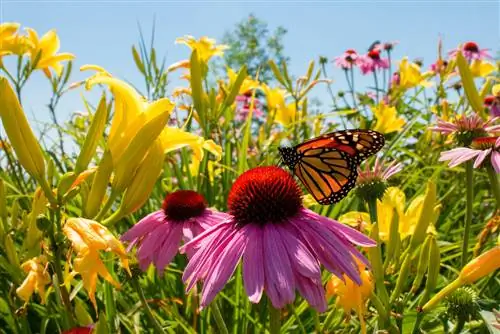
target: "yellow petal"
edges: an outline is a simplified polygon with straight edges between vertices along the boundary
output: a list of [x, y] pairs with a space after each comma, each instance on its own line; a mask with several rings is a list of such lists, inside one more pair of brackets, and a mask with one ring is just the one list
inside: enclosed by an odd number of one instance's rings
[[20, 26], [20, 24], [19, 23], [11, 22], [5, 22], [0, 24], [0, 41], [12, 36], [13, 35], [17, 32]]
[[60, 42], [55, 30], [51, 30], [41, 37], [39, 41], [38, 47], [42, 52], [42, 56], [41, 54], [42, 59], [45, 58], [50, 57], [56, 54], [60, 47]]
[[492, 94], [496, 96], [500, 96], [500, 84], [497, 84], [493, 86], [492, 89]]

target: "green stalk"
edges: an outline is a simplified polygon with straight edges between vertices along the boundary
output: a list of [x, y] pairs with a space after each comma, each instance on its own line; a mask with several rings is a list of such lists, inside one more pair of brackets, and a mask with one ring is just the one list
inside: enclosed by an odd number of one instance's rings
[[270, 333], [273, 334], [279, 334], [281, 329], [281, 321], [280, 317], [281, 315], [281, 311], [280, 309], [276, 309], [273, 307], [271, 301], [267, 304], [269, 305], [270, 329]]
[[142, 305], [150, 323], [157, 333], [162, 333], [162, 334], [166, 333], [158, 322], [157, 322], [145, 297], [142, 289], [139, 283], [135, 277], [131, 278], [131, 284], [135, 290], [138, 294]]
[[492, 191], [496, 200], [497, 206], [497, 210], [500, 210], [500, 186], [498, 180], [498, 178], [496, 172], [490, 164], [487, 168], [487, 173], [489, 178]]
[[217, 301], [213, 301], [210, 306], [211, 310], [213, 313], [214, 317], [220, 333], [223, 334], [227, 334], [229, 333], [226, 325], [224, 321], [219, 308], [217, 304]]
[[[117, 312], [116, 309], [116, 305], [113, 292], [113, 287], [111, 283], [106, 281], [104, 284], [104, 297], [106, 318], [110, 331], [113, 332], [116, 330], [115, 325], [115, 320]], [[110, 274], [112, 275], [114, 274], [114, 270], [112, 258], [113, 254], [109, 253], [104, 256], [106, 256], [107, 268]]]
[[384, 306], [388, 309], [389, 301], [389, 297], [384, 282], [384, 272], [382, 263], [381, 244], [379, 237], [379, 232], [377, 218], [377, 212], [376, 199], [370, 199], [368, 202], [370, 217], [372, 224], [371, 238], [377, 243], [376, 247], [369, 248], [368, 252], [369, 258], [371, 263], [376, 285], [377, 291], [380, 298]]
[[233, 333], [237, 334], [238, 332], [238, 325], [240, 321], [240, 291], [242, 291], [242, 266], [238, 266], [237, 269], [235, 279], [235, 306], [233, 314]]
[[457, 323], [453, 331], [454, 334], [458, 334], [462, 333], [463, 327], [464, 329], [465, 321], [464, 319], [458, 319]]
[[473, 165], [472, 161], [467, 161], [466, 164], [466, 214], [463, 243], [462, 247], [461, 266], [462, 267], [466, 266], [467, 261], [468, 245], [470, 233], [470, 229], [472, 220], [473, 196]]

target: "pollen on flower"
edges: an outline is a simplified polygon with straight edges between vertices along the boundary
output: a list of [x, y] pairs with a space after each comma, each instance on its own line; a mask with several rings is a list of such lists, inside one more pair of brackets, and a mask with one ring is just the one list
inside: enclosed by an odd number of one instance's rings
[[175, 221], [182, 221], [199, 216], [203, 213], [207, 206], [207, 203], [204, 197], [200, 194], [191, 190], [179, 190], [167, 195], [164, 200], [162, 207], [167, 217], [168, 218]]
[[278, 223], [287, 218], [294, 216], [302, 206], [301, 191], [299, 187], [291, 175], [279, 167], [271, 166], [269, 167], [258, 167], [250, 170], [242, 174], [235, 182], [228, 196], [228, 207], [231, 213], [239, 224], [243, 224], [254, 223], [262, 225], [266, 223]]

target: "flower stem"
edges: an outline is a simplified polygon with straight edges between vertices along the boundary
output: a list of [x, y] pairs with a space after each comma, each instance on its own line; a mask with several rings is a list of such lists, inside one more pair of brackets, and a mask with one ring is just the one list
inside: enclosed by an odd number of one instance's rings
[[462, 333], [463, 328], [465, 324], [465, 320], [459, 318], [455, 327], [453, 331], [454, 334], [457, 334]]
[[467, 262], [468, 244], [469, 240], [470, 230], [472, 219], [473, 195], [473, 166], [472, 161], [467, 161], [466, 164], [466, 214], [464, 232], [464, 236], [462, 248], [461, 266], [464, 267]]
[[372, 230], [370, 234], [371, 238], [376, 242], [377, 246], [369, 249], [368, 252], [369, 257], [372, 267], [378, 294], [384, 306], [388, 309], [389, 301], [389, 297], [384, 282], [384, 274], [382, 262], [381, 247], [379, 236], [379, 232], [377, 218], [377, 212], [376, 199], [370, 199], [368, 202], [370, 217], [372, 224]]
[[493, 168], [492, 166], [488, 166], [487, 169], [488, 176], [490, 180], [490, 182], [491, 188], [496, 200], [497, 206], [497, 210], [500, 210], [500, 186], [498, 180], [498, 178], [496, 172]]
[[138, 294], [142, 305], [150, 323], [155, 329], [157, 333], [166, 333], [161, 326], [156, 320], [153, 314], [145, 297], [142, 289], [139, 283], [135, 277], [131, 277], [131, 284], [135, 290]]
[[273, 334], [279, 334], [281, 329], [281, 318], [280, 320], [281, 314], [281, 310], [273, 307], [271, 302], [269, 302], [269, 306], [270, 326], [270, 333]]
[[220, 333], [223, 334], [227, 334], [229, 333], [226, 325], [224, 321], [219, 308], [216, 301], [213, 301], [210, 306], [212, 311]]

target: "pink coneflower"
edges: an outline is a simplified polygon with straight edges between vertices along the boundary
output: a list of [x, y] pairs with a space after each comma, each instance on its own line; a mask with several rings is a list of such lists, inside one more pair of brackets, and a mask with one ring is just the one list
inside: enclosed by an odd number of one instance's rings
[[398, 86], [400, 85], [400, 76], [399, 72], [394, 72], [391, 79], [391, 87]]
[[373, 72], [379, 69], [385, 69], [389, 68], [389, 60], [386, 58], [381, 58], [379, 49], [374, 49], [370, 51], [365, 55], [360, 58], [360, 68], [363, 74], [368, 74]]
[[403, 166], [402, 164], [396, 161], [392, 161], [388, 166], [384, 166], [384, 163], [377, 157], [372, 169], [369, 163], [365, 161], [364, 168], [358, 167], [357, 171], [358, 175], [356, 182], [356, 194], [364, 200], [368, 201], [382, 198], [388, 186], [387, 180], [402, 170]]
[[389, 52], [393, 50], [396, 45], [399, 44], [399, 41], [394, 41], [390, 42], [386, 42], [384, 43], [380, 46], [378, 46], [384, 50]]
[[474, 138], [483, 137], [494, 133], [500, 131], [500, 124], [496, 125], [492, 125], [499, 119], [495, 117], [487, 121], [485, 121], [475, 113], [468, 116], [464, 115], [460, 115], [450, 122], [437, 118], [437, 126], [428, 128], [432, 131], [438, 132], [445, 135], [454, 135], [460, 144], [465, 146], [469, 145]]
[[[250, 111], [252, 101], [252, 97], [251, 93], [249, 94], [243, 94], [236, 96], [235, 100], [237, 104], [236, 109], [236, 114], [235, 119], [238, 121], [245, 121], [247, 118]], [[253, 112], [252, 117], [258, 119], [262, 119], [264, 115], [261, 102], [257, 98], [253, 98]]]
[[477, 43], [473, 42], [467, 42], [460, 48], [462, 49], [459, 48], [452, 50], [448, 53], [450, 57], [456, 57], [457, 52], [461, 50], [464, 56], [468, 61], [476, 60], [481, 60], [487, 58], [491, 58], [491, 55], [489, 53], [489, 49], [480, 49]]
[[491, 117], [500, 117], [500, 98], [499, 96], [489, 95], [491, 96], [486, 96], [484, 99], [484, 106], [488, 108], [490, 112]]
[[464, 162], [475, 158], [474, 168], [480, 167], [489, 155], [491, 163], [496, 173], [500, 173], [500, 137], [482, 137], [480, 138], [475, 138], [472, 142], [472, 148], [461, 147], [446, 151], [441, 153], [439, 161], [449, 161], [449, 167], [454, 167]]
[[77, 327], [67, 330], [63, 331], [62, 334], [89, 334], [93, 333], [94, 329], [95, 326], [93, 325], [89, 325], [91, 326]]
[[443, 60], [437, 59], [436, 62], [430, 65], [430, 71], [436, 74], [444, 72], [448, 65], [448, 61], [447, 60]]
[[360, 58], [356, 51], [352, 49], [347, 49], [341, 56], [337, 57], [334, 59], [334, 63], [336, 66], [341, 68], [345, 70], [349, 69], [360, 64]]
[[207, 208], [207, 204], [205, 198], [200, 194], [194, 191], [188, 190], [179, 190], [166, 196], [161, 209], [150, 214], [142, 219], [122, 236], [121, 240], [131, 242], [130, 246], [134, 245], [138, 246], [137, 254], [140, 268], [144, 271], [148, 268], [150, 264], [154, 263], [159, 273], [162, 274], [165, 268], [171, 261], [176, 254], [182, 240], [189, 241], [205, 230], [219, 223], [229, 217], [230, 215]]
[[198, 281], [203, 281], [200, 306], [204, 307], [209, 304], [230, 278], [242, 258], [244, 287], [251, 302], [258, 303], [265, 292], [275, 308], [281, 308], [294, 301], [296, 288], [311, 306], [322, 312], [327, 308], [321, 277], [320, 264], [340, 278], [345, 274], [360, 286], [361, 280], [355, 258], [368, 264], [363, 255], [354, 246], [375, 247], [375, 242], [361, 233], [334, 220], [323, 217], [303, 207], [300, 188], [290, 174], [281, 168], [274, 167], [258, 167], [245, 172], [235, 182], [228, 197], [228, 205], [232, 218], [206, 231], [182, 247], [181, 251], [194, 252], [184, 272], [183, 279], [187, 284], [187, 291], [191, 290]]

